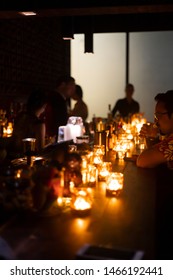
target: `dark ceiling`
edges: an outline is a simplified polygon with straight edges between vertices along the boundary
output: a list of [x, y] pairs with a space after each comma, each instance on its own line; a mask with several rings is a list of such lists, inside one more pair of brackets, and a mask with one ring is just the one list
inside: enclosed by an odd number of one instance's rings
[[99, 0], [77, 0], [70, 1], [65, 0], [61, 1], [57, 0], [46, 0], [42, 1], [32, 0], [16, 0], [12, 1], [6, 0], [0, 0], [0, 19], [3, 20], [17, 18], [25, 18], [19, 14], [19, 11], [27, 11], [31, 10], [37, 12], [37, 18], [62, 17], [69, 16], [73, 17], [74, 25], [74, 33], [83, 33], [87, 26], [89, 21], [92, 19], [93, 26], [93, 30], [95, 33], [110, 32], [119, 32], [142, 31], [150, 31], [173, 30], [173, 1], [163, 0], [157, 1], [149, 1], [143, 0], [133, 1]]

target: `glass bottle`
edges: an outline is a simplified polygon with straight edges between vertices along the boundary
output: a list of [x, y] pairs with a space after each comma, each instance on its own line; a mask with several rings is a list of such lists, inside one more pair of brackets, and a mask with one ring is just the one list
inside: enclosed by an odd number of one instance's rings
[[108, 104], [108, 108], [107, 119], [108, 123], [112, 121], [112, 115], [111, 104]]
[[113, 148], [114, 137], [113, 134], [113, 125], [111, 124], [109, 125], [108, 140], [108, 150], [112, 150]]

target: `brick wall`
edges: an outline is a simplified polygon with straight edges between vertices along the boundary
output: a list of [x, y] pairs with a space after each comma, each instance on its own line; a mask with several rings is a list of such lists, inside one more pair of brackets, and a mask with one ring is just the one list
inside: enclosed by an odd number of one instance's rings
[[8, 110], [10, 102], [22, 102], [26, 100], [26, 96], [35, 88], [40, 87], [48, 91], [53, 89], [58, 75], [65, 74], [69, 74], [70, 70], [70, 45], [69, 41], [63, 41], [61, 35], [61, 22], [60, 18], [26, 18], [22, 19], [0, 20], [0, 107]]

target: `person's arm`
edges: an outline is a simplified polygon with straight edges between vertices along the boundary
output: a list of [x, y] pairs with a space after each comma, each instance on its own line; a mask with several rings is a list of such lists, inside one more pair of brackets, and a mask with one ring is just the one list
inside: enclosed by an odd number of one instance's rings
[[115, 115], [118, 110], [119, 105], [119, 101], [117, 101], [114, 106], [113, 110], [112, 111], [112, 116], [116, 116]]
[[158, 145], [155, 145], [145, 150], [139, 155], [137, 159], [136, 164], [138, 167], [147, 168], [152, 168], [157, 166], [158, 165], [167, 161], [164, 155], [161, 151], [159, 151]]
[[140, 111], [140, 106], [138, 102], [137, 103], [137, 104], [136, 108], [137, 106], [136, 110], [138, 114]]

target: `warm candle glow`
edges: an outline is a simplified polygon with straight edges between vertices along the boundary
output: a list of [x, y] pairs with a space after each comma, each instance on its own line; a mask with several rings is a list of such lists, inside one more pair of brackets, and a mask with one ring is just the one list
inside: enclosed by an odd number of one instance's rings
[[22, 169], [19, 169], [15, 171], [15, 177], [16, 179], [21, 178]]
[[86, 212], [91, 209], [92, 205], [92, 193], [90, 189], [90, 188], [83, 187], [81, 188], [75, 188], [73, 194], [72, 192], [71, 209], [76, 212], [80, 212], [82, 213]]
[[122, 141], [117, 141], [116, 146], [112, 149], [115, 150], [117, 154], [117, 158], [122, 159], [124, 158], [126, 153], [128, 149], [127, 142], [128, 144], [127, 140], [120, 140]]
[[13, 131], [13, 127], [11, 122], [9, 122], [7, 128], [4, 127], [3, 130], [3, 136], [6, 137], [10, 137], [11, 136]]
[[99, 180], [105, 180], [109, 175], [112, 170], [112, 163], [110, 162], [102, 162], [104, 163], [100, 166], [99, 171]]
[[112, 190], [116, 190], [114, 191], [121, 189], [122, 189], [122, 185], [115, 179], [113, 179], [113, 181], [112, 179], [107, 187], [107, 189]]
[[84, 170], [87, 168], [88, 162], [88, 161], [86, 156], [81, 156], [82, 160], [81, 168]]
[[116, 172], [111, 172], [110, 175], [107, 180], [106, 193], [109, 195], [114, 195], [112, 196], [116, 195], [115, 196], [119, 194], [123, 187], [123, 181], [124, 177], [122, 173]]
[[93, 158], [93, 163], [97, 165], [102, 164], [103, 160], [103, 156], [101, 155], [94, 155]]
[[94, 149], [93, 150], [95, 155], [104, 155], [105, 153], [105, 146], [103, 145], [94, 145]]
[[58, 197], [57, 200], [57, 204], [58, 206], [62, 206], [63, 204], [63, 198], [62, 197]]
[[84, 210], [89, 209], [91, 208], [91, 204], [90, 203], [86, 201], [84, 197], [77, 197], [74, 203], [74, 209], [77, 210]]
[[97, 169], [95, 165], [91, 164], [89, 164], [88, 167], [87, 172], [87, 176], [88, 180], [87, 180], [89, 184], [89, 186], [95, 186], [96, 181], [97, 177]]

